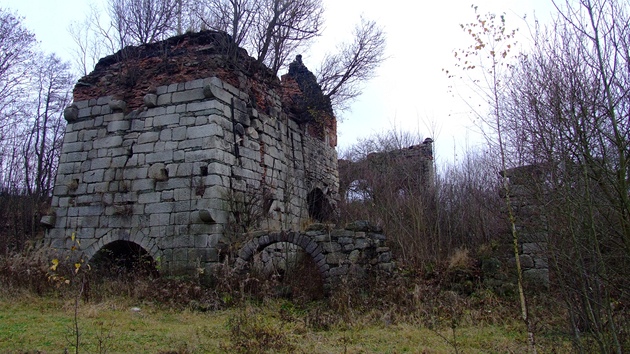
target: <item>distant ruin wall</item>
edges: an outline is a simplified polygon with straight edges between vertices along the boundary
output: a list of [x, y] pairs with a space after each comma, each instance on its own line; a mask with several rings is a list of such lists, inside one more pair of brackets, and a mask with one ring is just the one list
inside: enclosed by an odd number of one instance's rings
[[[92, 74], [80, 80], [75, 89], [75, 102], [64, 112], [68, 122], [52, 202], [52, 213], [44, 221], [51, 227], [46, 236], [53, 248], [67, 249], [71, 246], [68, 237], [74, 232], [88, 260], [107, 243], [121, 240], [133, 242], [144, 248], [167, 273], [186, 273], [196, 264], [204, 266], [219, 261], [220, 244], [230, 243], [227, 232], [257, 229], [284, 230], [300, 230], [310, 220], [323, 214], [312, 215], [315, 208], [332, 210], [338, 198], [338, 183], [335, 122], [331, 112], [322, 112], [310, 119], [296, 118], [293, 107], [300, 94], [290, 74], [281, 81], [272, 79], [240, 52], [226, 50], [220, 33], [210, 32], [178, 37], [151, 47], [135, 49], [123, 56], [103, 59]], [[170, 78], [190, 79], [162, 84]], [[283, 87], [292, 87], [293, 91], [285, 92]], [[170, 71], [170, 76], [162, 74], [162, 70]]]
[[370, 153], [363, 159], [357, 161], [345, 160], [339, 160], [340, 179], [340, 193], [343, 198], [352, 199], [354, 190], [357, 186], [366, 190], [378, 191], [386, 184], [388, 188], [415, 193], [422, 191], [430, 190], [434, 185], [433, 139], [427, 137], [421, 144], [413, 145], [406, 148], [380, 152]]

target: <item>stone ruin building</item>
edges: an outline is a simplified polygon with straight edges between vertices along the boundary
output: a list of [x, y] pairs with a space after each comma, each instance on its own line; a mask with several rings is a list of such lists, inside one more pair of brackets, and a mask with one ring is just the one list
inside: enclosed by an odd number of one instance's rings
[[[338, 164], [343, 178], [339, 181], [340, 187], [340, 196], [348, 200], [355, 198], [357, 190], [370, 190], [375, 191], [381, 189], [376, 186], [385, 182], [388, 188], [393, 189], [401, 193], [430, 190], [434, 182], [433, 140], [427, 137], [421, 144], [413, 145], [406, 148], [387, 151], [370, 153], [364, 158], [357, 161], [339, 160]], [[377, 195], [372, 196], [378, 200]]]
[[41, 220], [48, 228], [46, 239], [54, 249], [69, 250], [73, 245], [71, 234], [78, 238], [84, 258], [90, 259], [102, 249], [114, 250], [119, 243], [136, 245], [154, 259], [165, 274], [188, 274], [200, 266], [210, 270], [229, 252], [238, 255], [237, 263], [247, 262], [253, 254], [274, 243], [284, 242], [300, 247], [313, 258], [325, 280], [348, 273], [357, 264], [382, 264], [384, 268], [391, 268], [391, 255], [379, 230], [360, 223], [345, 230], [326, 231], [312, 221], [326, 221], [334, 213], [339, 187], [336, 150], [336, 122], [330, 103], [298, 56], [281, 79], [234, 44], [226, 33], [204, 31], [171, 38], [162, 42], [124, 49], [99, 61], [93, 72], [78, 81], [73, 92], [74, 101], [64, 112], [67, 125], [52, 201], [51, 213]]

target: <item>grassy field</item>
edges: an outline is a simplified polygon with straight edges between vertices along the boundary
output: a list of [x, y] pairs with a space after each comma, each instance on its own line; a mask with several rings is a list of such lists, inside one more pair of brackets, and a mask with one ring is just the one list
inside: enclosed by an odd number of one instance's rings
[[[498, 323], [470, 323], [464, 319], [456, 328], [454, 336], [451, 326], [442, 325], [432, 329], [407, 317], [404, 321], [394, 319], [381, 311], [345, 314], [337, 318], [324, 302], [315, 302], [299, 308], [289, 301], [277, 299], [243, 303], [225, 310], [205, 311], [177, 310], [149, 302], [137, 303], [131, 299], [122, 297], [79, 304], [78, 321], [80, 333], [80, 352], [87, 353], [305, 353], [526, 353], [525, 330], [516, 319], [507, 318]], [[74, 300], [53, 296], [13, 295], [0, 297], [0, 353], [63, 353], [65, 349], [73, 353], [75, 336], [73, 332]], [[570, 352], [570, 343], [561, 336], [539, 336], [539, 352], [547, 353]]]

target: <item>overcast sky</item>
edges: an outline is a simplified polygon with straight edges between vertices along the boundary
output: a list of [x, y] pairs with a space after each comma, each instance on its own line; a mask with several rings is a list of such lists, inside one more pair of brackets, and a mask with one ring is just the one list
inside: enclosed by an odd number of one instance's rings
[[[467, 145], [473, 146], [482, 142], [471, 119], [471, 115], [462, 97], [449, 93], [447, 86], [460, 83], [447, 79], [442, 69], [452, 69], [454, 65], [453, 49], [466, 47], [469, 43], [459, 24], [474, 21], [474, 14], [469, 1], [451, 0], [434, 1], [398, 0], [375, 1], [363, 0], [324, 0], [326, 11], [326, 26], [324, 34], [308, 53], [303, 53], [305, 64], [314, 72], [325, 52], [334, 50], [336, 42], [350, 38], [354, 25], [359, 22], [360, 16], [377, 21], [384, 29], [387, 35], [387, 60], [379, 69], [376, 77], [365, 85], [364, 93], [351, 107], [351, 111], [344, 113], [338, 127], [340, 151], [346, 148], [359, 139], [388, 130], [395, 126], [399, 130], [415, 132], [434, 139], [438, 161], [452, 160], [455, 153], [460, 154]], [[24, 25], [34, 32], [44, 51], [56, 53], [63, 58], [71, 60], [73, 43], [66, 30], [71, 22], [82, 20], [88, 12], [90, 2], [102, 3], [102, 0], [0, 0], [0, 6], [14, 10], [24, 17]], [[506, 13], [508, 26], [518, 27], [526, 33], [526, 25], [522, 17], [547, 19], [553, 8], [550, 0], [478, 0], [474, 2], [479, 8], [479, 12]], [[437, 126], [436, 132], [432, 131], [431, 126]]]

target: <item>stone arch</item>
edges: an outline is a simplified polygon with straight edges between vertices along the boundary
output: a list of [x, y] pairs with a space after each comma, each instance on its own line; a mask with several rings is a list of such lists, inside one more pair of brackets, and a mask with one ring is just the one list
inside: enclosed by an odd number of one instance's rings
[[119, 275], [124, 273], [133, 271], [133, 273], [137, 275], [141, 274], [149, 276], [157, 276], [158, 274], [156, 259], [149, 254], [150, 253], [138, 244], [134, 242], [122, 240], [118, 240], [107, 244], [94, 254], [90, 261], [92, 268], [101, 276]]
[[159, 262], [160, 256], [161, 254], [157, 245], [154, 240], [145, 235], [140, 233], [130, 234], [127, 232], [109, 232], [100, 238], [85, 249], [83, 253], [84, 257], [88, 262], [102, 249], [106, 246], [118, 241], [126, 241], [137, 245], [147, 253], [155, 262]]
[[246, 265], [252, 258], [255, 253], [261, 251], [266, 247], [279, 242], [284, 242], [296, 245], [300, 247], [312, 258], [316, 265], [320, 274], [325, 288], [330, 287], [330, 281], [329, 266], [326, 262], [326, 258], [320, 245], [313, 239], [307, 235], [296, 232], [273, 232], [271, 233], [257, 233], [239, 250], [236, 261], [236, 266], [241, 269], [246, 267]]

